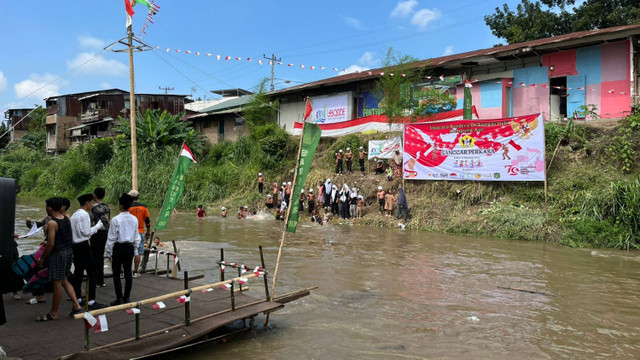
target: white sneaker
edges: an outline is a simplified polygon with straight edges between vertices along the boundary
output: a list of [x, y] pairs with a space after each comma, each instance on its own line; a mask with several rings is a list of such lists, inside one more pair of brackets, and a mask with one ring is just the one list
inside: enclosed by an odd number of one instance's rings
[[132, 276], [134, 278], [138, 278], [140, 277], [140, 273], [136, 272], [134, 272]]

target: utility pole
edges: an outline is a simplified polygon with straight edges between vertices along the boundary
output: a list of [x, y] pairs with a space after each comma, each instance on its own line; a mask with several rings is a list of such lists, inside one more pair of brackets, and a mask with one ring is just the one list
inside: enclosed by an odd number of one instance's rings
[[271, 73], [270, 90], [273, 91], [274, 89], [274, 69], [275, 63], [276, 61], [280, 62], [281, 60], [281, 58], [276, 59], [275, 55], [274, 54], [269, 58], [264, 54], [263, 53], [263, 58], [269, 60], [271, 64]]
[[172, 87], [163, 87], [159, 86], [159, 89], [164, 91], [164, 94], [167, 95], [169, 90], [170, 91], [174, 90], [174, 88]]

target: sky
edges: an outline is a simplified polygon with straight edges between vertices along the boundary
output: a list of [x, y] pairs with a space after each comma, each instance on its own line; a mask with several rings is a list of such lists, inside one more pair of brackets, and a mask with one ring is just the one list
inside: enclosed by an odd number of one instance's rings
[[[482, 18], [506, 2], [513, 9], [519, 1], [460, 0], [456, 1], [432, 0], [326, 0], [313, 2], [286, 0], [196, 0], [190, 1], [154, 0], [160, 9], [153, 17], [153, 23], [147, 22], [147, 8], [142, 5], [134, 6], [133, 31], [154, 50], [134, 54], [135, 93], [163, 93], [166, 86], [171, 94], [190, 95], [194, 98], [211, 99], [219, 97], [210, 90], [237, 88], [254, 90], [261, 80], [270, 76], [271, 68], [262, 56], [274, 54], [283, 64], [275, 66], [275, 89], [282, 88], [351, 72], [381, 67], [384, 56], [390, 47], [399, 54], [425, 59], [491, 47], [503, 41], [494, 37]], [[3, 113], [7, 109], [44, 105], [43, 99], [49, 96], [114, 88], [129, 90], [129, 67], [127, 54], [103, 49], [126, 36], [126, 13], [123, 1], [18, 1], [0, 0], [0, 29], [2, 49], [0, 57], [0, 108]], [[145, 34], [140, 32], [146, 23]]]

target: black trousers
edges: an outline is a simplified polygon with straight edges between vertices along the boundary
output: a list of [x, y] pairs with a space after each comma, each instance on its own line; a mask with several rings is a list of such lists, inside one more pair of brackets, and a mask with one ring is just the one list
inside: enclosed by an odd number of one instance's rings
[[336, 174], [341, 174], [343, 170], [343, 161], [342, 159], [338, 159], [336, 165]]
[[315, 202], [313, 201], [309, 201], [308, 204], [308, 210], [309, 214], [311, 214], [315, 208]]
[[261, 195], [263, 192], [264, 187], [264, 183], [258, 183], [258, 190]]
[[96, 264], [94, 260], [93, 253], [88, 240], [81, 243], [73, 245], [73, 262], [75, 267], [72, 284], [77, 298], [81, 297], [82, 282], [84, 273], [86, 271], [89, 283], [89, 301], [95, 300], [96, 288], [96, 279], [97, 271]]
[[359, 159], [360, 171], [363, 172], [365, 171], [365, 163], [364, 159]]
[[348, 172], [352, 172], [352, 161], [351, 159], [347, 159], [346, 162], [347, 166], [347, 170]]
[[105, 247], [107, 239], [108, 231], [106, 230], [100, 230], [93, 235], [90, 239], [90, 243], [93, 254], [94, 259], [96, 266], [97, 272], [96, 282], [98, 286], [104, 283], [104, 255]]
[[[118, 300], [122, 300], [128, 303], [132, 287], [132, 264], [134, 256], [134, 251], [133, 244], [128, 244], [116, 243], [113, 248], [112, 261], [112, 269], [115, 293]], [[124, 294], [122, 291], [122, 287], [120, 278], [121, 268], [122, 266], [125, 282]]]

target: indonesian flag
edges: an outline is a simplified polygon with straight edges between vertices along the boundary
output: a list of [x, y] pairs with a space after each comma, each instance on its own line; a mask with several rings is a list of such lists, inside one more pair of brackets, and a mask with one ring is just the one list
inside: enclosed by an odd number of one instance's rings
[[310, 103], [309, 99], [307, 99], [306, 104], [305, 112], [304, 116], [303, 121], [306, 121], [309, 116], [312, 112], [312, 107]]
[[193, 163], [197, 163], [197, 162], [194, 156], [189, 148], [186, 144], [184, 144], [180, 154], [181, 157], [186, 157], [192, 161]]
[[133, 9], [133, 6], [140, 4], [147, 6], [149, 15], [154, 15], [160, 9], [155, 3], [144, 0], [125, 0], [125, 7], [127, 15], [127, 19], [126, 26], [129, 27], [132, 25], [132, 17], [135, 13]]
[[127, 12], [127, 17], [126, 26], [127, 28], [131, 26], [132, 24], [132, 17], [135, 13], [131, 2], [133, 0], [124, 0], [126, 12]]
[[138, 308], [128, 308], [130, 309], [126, 309], [125, 312], [130, 315], [138, 314], [140, 313], [140, 309]]
[[88, 312], [85, 312], [83, 316], [85, 325], [87, 329], [90, 329], [91, 328], [97, 323], [97, 319], [92, 315]]
[[159, 310], [160, 309], [166, 308], [166, 306], [163, 301], [158, 301], [152, 305], [153, 309]]
[[227, 56], [223, 59], [226, 60], [228, 60], [232, 57], [228, 56]]
[[190, 297], [185, 295], [183, 295], [181, 296], [176, 299], [179, 303], [185, 303], [190, 301]]
[[471, 82], [469, 80], [465, 79], [465, 87], [472, 88], [473, 86]]
[[248, 278], [242, 277], [244, 278], [239, 278], [238, 281], [240, 285], [244, 285], [247, 281], [248, 283]]
[[224, 272], [226, 266], [223, 264], [221, 265], [220, 266], [221, 272]]
[[215, 289], [211, 288], [207, 288], [207, 289], [202, 290], [202, 293], [206, 293], [205, 294], [213, 291]]
[[230, 284], [224, 284], [220, 286], [222, 287], [220, 288], [227, 290], [231, 288], [233, 286]]
[[177, 254], [174, 254], [174, 265], [177, 265], [179, 261], [179, 256], [178, 258]]
[[108, 325], [106, 315], [99, 315], [99, 316], [96, 323], [94, 327], [94, 333], [99, 333], [108, 331]]
[[521, 146], [516, 143], [515, 142], [512, 138], [509, 142], [509, 145], [513, 146], [512, 147], [518, 151], [519, 151], [523, 148]]

